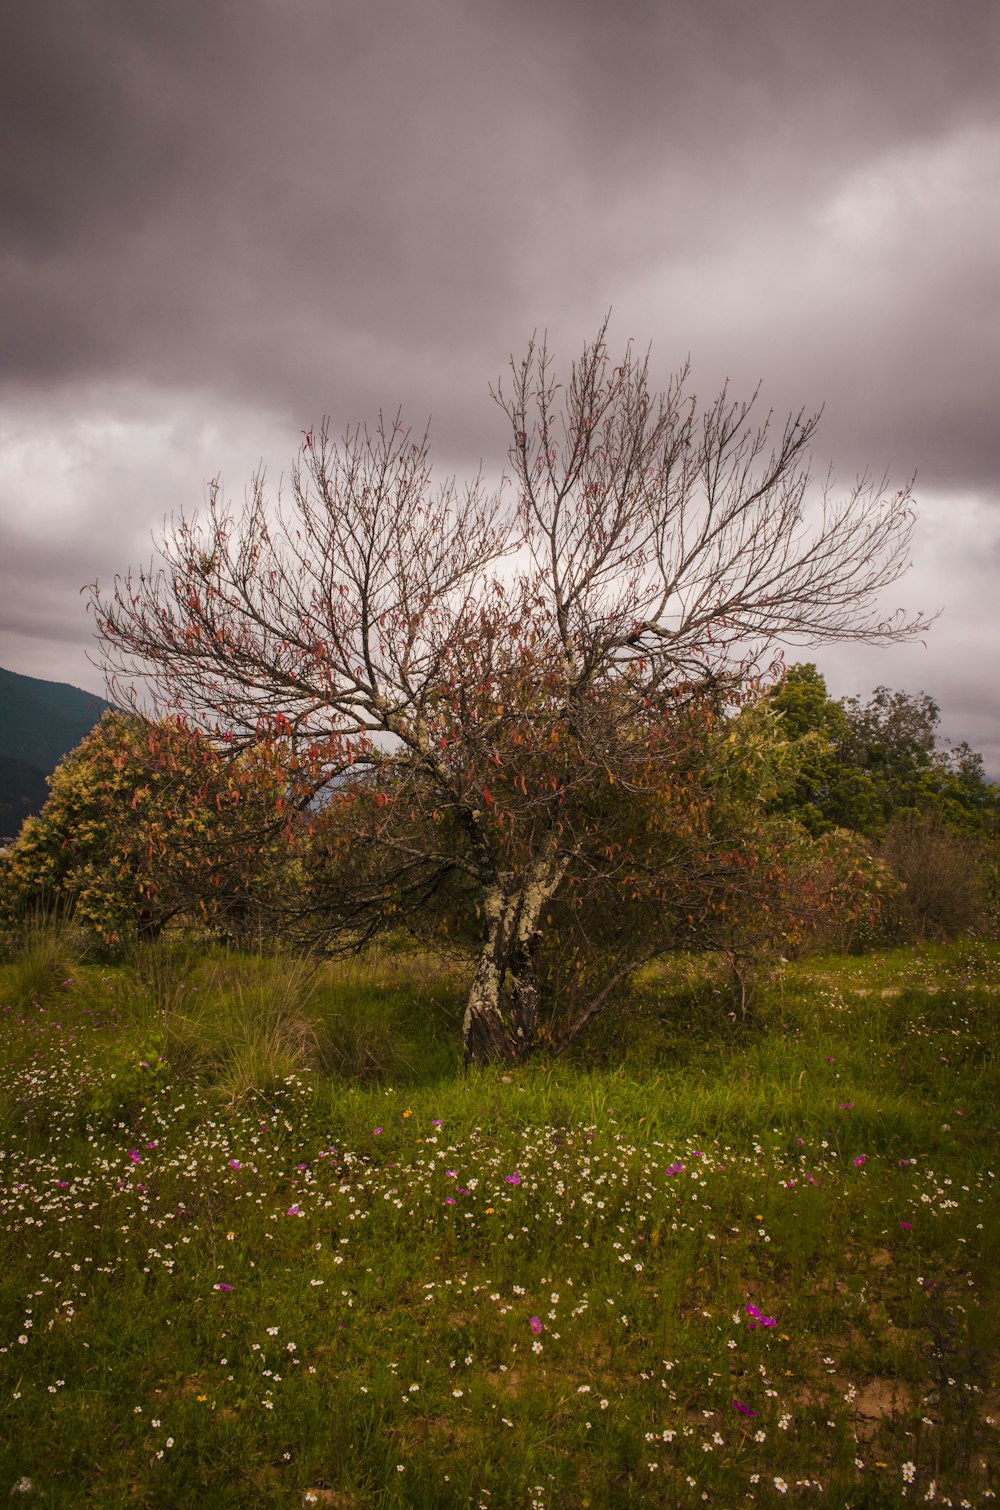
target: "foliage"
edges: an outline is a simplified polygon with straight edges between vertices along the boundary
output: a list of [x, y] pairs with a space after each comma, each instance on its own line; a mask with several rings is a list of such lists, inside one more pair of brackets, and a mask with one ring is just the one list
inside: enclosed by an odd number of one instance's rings
[[839, 826], [879, 840], [894, 819], [906, 813], [931, 815], [940, 823], [970, 835], [995, 833], [1000, 822], [1000, 793], [986, 778], [981, 757], [964, 744], [942, 747], [938, 730], [940, 715], [937, 703], [925, 693], [911, 694], [878, 687], [865, 704], [857, 696], [838, 701], [830, 697], [815, 664], [792, 665], [770, 697], [795, 752], [798, 769], [777, 806], [817, 834]]
[[[690, 878], [712, 872], [711, 858], [687, 862], [707, 810], [692, 733], [727, 700], [739, 700], [757, 654], [776, 639], [891, 641], [920, 631], [921, 618], [879, 618], [875, 596], [904, 572], [914, 509], [908, 489], [892, 495], [864, 478], [840, 500], [827, 496], [810, 526], [808, 454], [818, 419], [794, 414], [779, 432], [725, 392], [698, 418], [682, 372], [661, 395], [631, 348], [614, 364], [602, 328], [560, 388], [545, 346], [532, 345], [494, 394], [510, 425], [513, 507], [476, 480], [463, 491], [450, 482], [432, 494], [427, 436], [417, 441], [398, 420], [348, 431], [339, 447], [324, 429], [306, 434], [287, 512], [276, 517], [258, 477], [242, 517], [234, 518], [216, 489], [205, 521], [182, 520], [161, 545], [161, 563], [92, 595], [110, 677], [140, 678], [166, 710], [181, 709], [210, 731], [253, 745], [266, 726], [312, 766], [313, 787], [334, 790], [341, 828], [335, 851], [358, 851], [371, 907], [346, 909], [357, 937], [413, 917], [446, 892], [477, 917], [479, 957], [463, 1026], [466, 1055], [476, 1061], [521, 1059], [537, 1041], [542, 1007], [539, 962], [551, 915], [578, 915], [581, 946], [602, 961], [577, 1020], [598, 1007], [636, 958], [662, 944], [663, 911], [683, 914]], [[620, 922], [616, 948], [590, 948], [590, 931], [613, 906]]]
[[228, 934], [245, 935], [261, 929], [276, 888], [289, 883], [293, 852], [286, 780], [277, 746], [249, 748], [233, 757], [181, 722], [151, 724], [135, 716], [110, 711], [50, 777], [50, 795], [41, 814], [26, 821], [17, 841], [0, 860], [0, 902], [8, 916], [22, 917], [39, 908], [65, 911], [107, 947], [121, 947], [129, 938], [153, 938], [174, 918], [195, 917]]
[[976, 928], [984, 919], [987, 903], [987, 846], [980, 837], [954, 831], [932, 812], [923, 814], [902, 813], [889, 824], [881, 850], [883, 857], [903, 886], [893, 908], [901, 934], [913, 938], [934, 937], [949, 938]]
[[870, 839], [895, 886], [882, 892], [887, 905], [881, 923], [882, 936], [951, 936], [981, 924], [988, 913], [991, 854], [995, 856], [1000, 835], [1000, 792], [985, 776], [982, 759], [965, 744], [943, 747], [938, 739], [939, 708], [930, 696], [877, 688], [869, 700], [831, 698], [815, 664], [793, 665], [768, 699], [788, 740], [788, 779], [772, 805], [821, 837], [839, 828]]

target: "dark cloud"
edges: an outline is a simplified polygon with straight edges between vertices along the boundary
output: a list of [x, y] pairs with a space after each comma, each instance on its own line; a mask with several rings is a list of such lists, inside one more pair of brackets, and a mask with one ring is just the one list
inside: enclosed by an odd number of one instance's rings
[[[832, 456], [845, 479], [867, 464], [955, 499], [997, 540], [1000, 205], [1000, 9], [993, 0], [839, 0], [837, 5], [746, 0], [424, 0], [342, 0], [65, 0], [59, 7], [16, 7], [6, 21], [0, 73], [0, 319], [0, 411], [8, 414], [7, 452], [0, 434], [0, 505], [10, 606], [31, 578], [38, 602], [63, 602], [72, 571], [107, 575], [168, 508], [189, 506], [221, 464], [237, 489], [262, 454], [286, 462], [302, 426], [329, 412], [337, 425], [400, 404], [417, 426], [432, 412], [438, 453], [455, 466], [502, 462], [504, 430], [486, 387], [534, 328], [549, 326], [557, 351], [569, 355], [613, 305], [613, 339], [651, 340], [660, 377], [691, 352], [696, 385], [707, 397], [726, 376], [781, 409], [826, 404], [818, 466]], [[60, 473], [49, 488], [19, 460], [24, 436], [44, 437], [47, 420], [59, 426]], [[73, 560], [41, 562], [47, 509], [62, 516]], [[986, 614], [972, 543], [953, 573]]]
[[[525, 311], [552, 322], [571, 304], [592, 324], [595, 285], [627, 281], [648, 266], [723, 261], [716, 278], [770, 227], [793, 234], [801, 214], [839, 175], [890, 150], [992, 114], [999, 24], [993, 4], [942, 8], [939, 4], [755, 5], [694, 0], [685, 4], [390, 4], [126, 3], [79, 3], [21, 13], [9, 40], [2, 138], [10, 145], [5, 208], [6, 380], [16, 383], [134, 371], [156, 381], [207, 381], [225, 393], [283, 399], [297, 411], [369, 400], [369, 389], [390, 385], [397, 360], [410, 387], [414, 353], [449, 358], [432, 396], [488, 378], [495, 352], [523, 340]], [[347, 369], [339, 346], [362, 361]]]

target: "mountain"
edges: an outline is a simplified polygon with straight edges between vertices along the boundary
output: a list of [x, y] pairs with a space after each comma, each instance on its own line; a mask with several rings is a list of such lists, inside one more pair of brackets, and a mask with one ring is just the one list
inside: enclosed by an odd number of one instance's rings
[[16, 835], [25, 817], [40, 811], [48, 795], [48, 788], [45, 775], [41, 770], [24, 762], [0, 755], [0, 836], [10, 837]]
[[24, 676], [0, 668], [0, 834], [15, 835], [25, 815], [39, 811], [47, 795], [45, 779], [65, 755], [78, 745], [110, 704], [94, 694], [68, 685]]
[[96, 723], [109, 703], [94, 694], [69, 685], [23, 676], [0, 668], [0, 755], [27, 763], [47, 774], [52, 771], [65, 754], [75, 747]]

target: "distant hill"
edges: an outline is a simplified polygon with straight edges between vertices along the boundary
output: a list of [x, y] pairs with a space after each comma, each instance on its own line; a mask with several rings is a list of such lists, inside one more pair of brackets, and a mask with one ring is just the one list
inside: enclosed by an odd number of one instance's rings
[[47, 795], [45, 779], [69, 751], [75, 748], [95, 724], [109, 705], [105, 699], [69, 685], [24, 676], [0, 668], [0, 835], [15, 835], [25, 815], [39, 811]]
[[0, 837], [12, 837], [17, 834], [25, 817], [40, 811], [48, 795], [48, 788], [45, 773], [33, 766], [6, 756], [0, 756]]

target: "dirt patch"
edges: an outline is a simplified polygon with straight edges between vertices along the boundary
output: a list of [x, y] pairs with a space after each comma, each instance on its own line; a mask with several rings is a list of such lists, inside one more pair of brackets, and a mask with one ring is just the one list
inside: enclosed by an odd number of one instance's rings
[[485, 1378], [490, 1387], [512, 1397], [516, 1397], [520, 1391], [522, 1376], [521, 1372], [516, 1368], [511, 1368], [504, 1371], [498, 1369], [488, 1371]]
[[896, 1379], [873, 1378], [858, 1388], [856, 1398], [851, 1402], [854, 1415], [864, 1421], [874, 1422], [889, 1418], [900, 1412], [912, 1409], [914, 1403], [912, 1390]]

